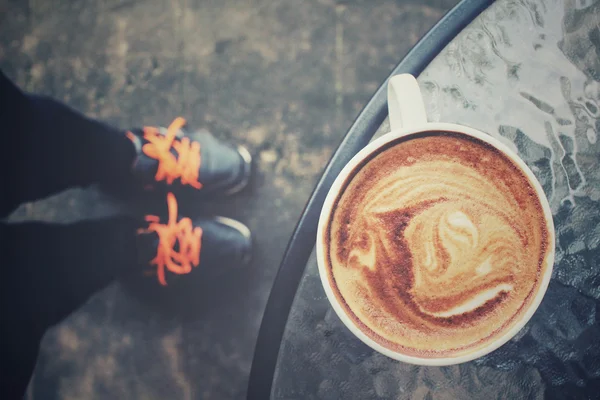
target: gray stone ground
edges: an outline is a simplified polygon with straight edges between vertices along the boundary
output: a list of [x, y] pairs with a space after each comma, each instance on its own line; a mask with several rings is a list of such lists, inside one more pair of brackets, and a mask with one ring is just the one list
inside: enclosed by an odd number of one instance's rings
[[[174, 0], [123, 1], [115, 0], [0, 0], [0, 68], [26, 90], [52, 95], [83, 112], [122, 127], [168, 123], [177, 115], [185, 116], [192, 124], [209, 128], [221, 139], [246, 144], [256, 156], [256, 176], [251, 188], [239, 196], [225, 202], [203, 206], [203, 211], [235, 217], [249, 225], [255, 235], [254, 264], [229, 276], [229, 282], [213, 282], [209, 308], [205, 292], [187, 297], [183, 307], [192, 317], [179, 317], [176, 309], [161, 314], [116, 283], [94, 296], [88, 303], [45, 336], [27, 399], [131, 398], [222, 399], [244, 398], [257, 332], [270, 289], [285, 247], [304, 205], [328, 159], [361, 108], [403, 55], [456, 2], [452, 0], [302, 0]], [[76, 189], [37, 203], [24, 205], [12, 217], [14, 221], [29, 219], [66, 222], [114, 214], [118, 208], [94, 189]]]

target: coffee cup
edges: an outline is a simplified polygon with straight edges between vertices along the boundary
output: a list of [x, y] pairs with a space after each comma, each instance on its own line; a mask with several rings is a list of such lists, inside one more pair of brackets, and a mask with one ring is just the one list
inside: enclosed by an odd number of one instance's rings
[[393, 76], [388, 82], [388, 106], [391, 131], [370, 143], [351, 159], [332, 184], [320, 214], [316, 245], [319, 273], [326, 294], [334, 310], [343, 323], [356, 337], [375, 350], [396, 360], [419, 365], [453, 365], [476, 359], [500, 347], [518, 333], [531, 318], [542, 300], [550, 280], [554, 259], [555, 234], [551, 210], [542, 188], [531, 170], [510, 148], [488, 134], [466, 126], [448, 123], [428, 123], [418, 82], [411, 74]]

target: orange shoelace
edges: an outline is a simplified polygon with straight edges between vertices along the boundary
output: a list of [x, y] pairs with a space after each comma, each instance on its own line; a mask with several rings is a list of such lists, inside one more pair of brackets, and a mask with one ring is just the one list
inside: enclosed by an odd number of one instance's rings
[[[178, 117], [169, 125], [166, 135], [161, 135], [156, 127], [144, 127], [143, 130], [145, 139], [150, 143], [143, 144], [142, 151], [149, 157], [158, 160], [159, 164], [155, 177], [156, 181], [166, 181], [170, 186], [178, 177], [183, 185], [189, 185], [197, 189], [201, 189], [203, 185], [198, 181], [201, 161], [200, 149], [201, 149], [200, 143], [194, 141], [193, 143], [187, 136], [179, 139], [176, 136], [179, 131], [186, 123], [185, 119]], [[171, 151], [172, 147], [177, 153], [177, 158]]]
[[[183, 218], [177, 222], [178, 207], [176, 199], [172, 192], [167, 194], [168, 213], [169, 215], [167, 224], [161, 224], [158, 216], [148, 215], [145, 219], [149, 224], [148, 228], [139, 230], [138, 233], [148, 233], [155, 232], [159, 238], [159, 243], [156, 256], [149, 264], [156, 265], [158, 280], [161, 285], [166, 286], [165, 268], [175, 274], [185, 274], [190, 273], [193, 267], [198, 267], [200, 260], [201, 242], [203, 230], [199, 227], [194, 227], [190, 218]], [[175, 244], [178, 244], [178, 250], [175, 250]]]

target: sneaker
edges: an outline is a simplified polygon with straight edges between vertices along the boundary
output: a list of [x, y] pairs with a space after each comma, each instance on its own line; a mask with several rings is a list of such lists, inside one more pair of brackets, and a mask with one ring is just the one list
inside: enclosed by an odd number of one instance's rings
[[223, 217], [201, 218], [192, 220], [186, 217], [178, 218], [178, 205], [174, 193], [167, 193], [168, 217], [167, 221], [162, 221], [158, 216], [148, 215], [145, 219], [148, 225], [138, 231], [138, 258], [144, 270], [144, 275], [154, 277], [160, 285], [166, 286], [175, 281], [189, 275], [201, 275], [206, 274], [210, 276], [218, 275], [219, 269], [245, 265], [250, 261], [251, 253], [251, 234], [249, 229], [239, 221]]
[[242, 190], [248, 183], [251, 173], [251, 155], [245, 147], [239, 146], [234, 149], [220, 142], [206, 130], [202, 130], [188, 133], [181, 130], [186, 122], [179, 116], [166, 128], [146, 127], [142, 129], [130, 131], [126, 134], [135, 147], [136, 156], [132, 169], [135, 185], [144, 191], [153, 191], [172, 192], [178, 195], [191, 193], [205, 197], [234, 194]]

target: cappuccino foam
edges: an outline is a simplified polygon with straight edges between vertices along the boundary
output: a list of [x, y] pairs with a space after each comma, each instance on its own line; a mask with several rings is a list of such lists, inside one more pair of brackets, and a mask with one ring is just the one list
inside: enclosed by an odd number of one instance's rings
[[336, 199], [324, 232], [326, 268], [333, 291], [345, 312], [366, 335], [385, 347], [404, 354], [421, 357], [443, 357], [463, 355], [484, 347], [511, 328], [524, 314], [539, 289], [550, 248], [548, 226], [538, 194], [528, 178], [510, 158], [492, 146], [478, 139], [451, 132], [426, 132], [390, 142], [361, 162], [348, 177]]

